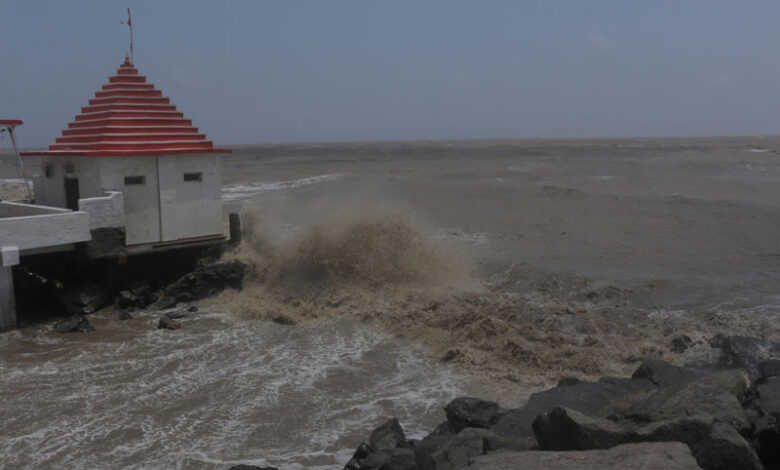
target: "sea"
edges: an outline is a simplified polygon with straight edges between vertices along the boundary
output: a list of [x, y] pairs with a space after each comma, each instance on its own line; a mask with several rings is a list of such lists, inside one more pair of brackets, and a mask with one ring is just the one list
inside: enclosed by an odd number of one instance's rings
[[[503, 406], [519, 406], [529, 394], [567, 375], [589, 380], [604, 375], [629, 375], [643, 357], [659, 357], [678, 363], [696, 360], [708, 351], [707, 339], [718, 332], [780, 338], [780, 138], [776, 137], [685, 138], [319, 143], [233, 146], [233, 153], [222, 158], [224, 213], [240, 212], [244, 231], [243, 247], [225, 256], [253, 266], [242, 292], [228, 292], [198, 303], [176, 331], [157, 330], [158, 310], [135, 310], [132, 320], [117, 320], [111, 307], [90, 316], [95, 332], [64, 334], [54, 332], [51, 321], [22, 321], [22, 327], [0, 334], [0, 467], [7, 469], [52, 468], [225, 469], [240, 463], [283, 468], [342, 468], [361, 441], [388, 418], [397, 417], [409, 438], [420, 438], [444, 420], [443, 406], [456, 396], [473, 395], [496, 400]], [[8, 155], [0, 171], [1, 194], [18, 196], [22, 184]], [[676, 356], [669, 343], [682, 333], [691, 339], [691, 351]], [[31, 174], [41, 169], [32, 158], [26, 163]]]

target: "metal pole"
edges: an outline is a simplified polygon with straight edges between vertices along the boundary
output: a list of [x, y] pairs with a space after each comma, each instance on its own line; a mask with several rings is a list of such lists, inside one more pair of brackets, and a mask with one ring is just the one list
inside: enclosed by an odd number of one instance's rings
[[19, 153], [13, 132], [14, 126], [8, 126], [7, 129], [10, 136], [11, 140], [21, 173], [24, 181], [28, 196], [28, 200], [32, 201], [33, 197], [32, 193], [26, 173], [21, 157]]
[[128, 24], [130, 31], [130, 56], [131, 62], [133, 62], [134, 64], [133, 53], [133, 35], [131, 18], [130, 9], [128, 6], [127, 10], [128, 16]]

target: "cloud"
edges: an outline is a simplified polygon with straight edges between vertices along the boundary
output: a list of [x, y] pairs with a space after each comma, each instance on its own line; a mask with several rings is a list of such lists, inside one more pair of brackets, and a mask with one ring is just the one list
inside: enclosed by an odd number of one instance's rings
[[602, 34], [598, 33], [587, 33], [582, 36], [582, 40], [586, 43], [585, 44], [594, 49], [602, 51], [607, 51], [613, 48], [613, 43]]

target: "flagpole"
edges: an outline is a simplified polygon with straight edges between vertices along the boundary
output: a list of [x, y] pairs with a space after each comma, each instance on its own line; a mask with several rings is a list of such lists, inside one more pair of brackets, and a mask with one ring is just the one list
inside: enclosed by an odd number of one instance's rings
[[130, 56], [131, 62], [134, 62], [133, 55], [133, 34], [130, 9], [128, 6], [127, 10], [128, 16], [128, 24], [130, 32]]

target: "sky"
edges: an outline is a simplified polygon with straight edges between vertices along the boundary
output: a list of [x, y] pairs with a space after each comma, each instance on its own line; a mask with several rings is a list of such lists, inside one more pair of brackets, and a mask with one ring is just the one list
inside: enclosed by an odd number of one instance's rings
[[429, 139], [750, 135], [780, 134], [780, 3], [776, 0], [656, 0], [649, 2], [618, 0], [447, 0], [175, 1], [86, 1], [0, 0], [0, 118], [22, 118], [26, 123], [16, 131], [23, 147], [48, 146], [123, 61], [128, 45], [126, 6], [133, 12], [135, 66], [216, 144]]

